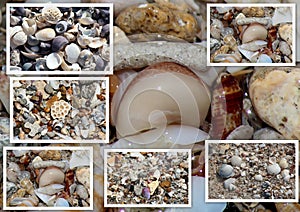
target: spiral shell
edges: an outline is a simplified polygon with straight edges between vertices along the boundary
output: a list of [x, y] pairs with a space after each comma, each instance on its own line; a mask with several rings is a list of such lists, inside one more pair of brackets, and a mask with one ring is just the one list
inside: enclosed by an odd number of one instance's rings
[[150, 66], [139, 73], [128, 85], [121, 99], [119, 104], [115, 102], [118, 106], [118, 108], [113, 116], [119, 137], [124, 137], [136, 134], [142, 131], [152, 129], [162, 129], [169, 124], [180, 124], [190, 126], [199, 127], [206, 117], [210, 103], [210, 95], [205, 83], [187, 68], [178, 64], [169, 62], [164, 62]]
[[220, 75], [216, 82], [216, 84], [213, 91], [211, 111], [212, 115], [212, 127], [210, 133], [211, 137], [215, 139], [224, 139], [235, 129], [242, 124], [242, 99], [243, 93], [240, 87], [238, 82], [232, 75], [224, 73]]

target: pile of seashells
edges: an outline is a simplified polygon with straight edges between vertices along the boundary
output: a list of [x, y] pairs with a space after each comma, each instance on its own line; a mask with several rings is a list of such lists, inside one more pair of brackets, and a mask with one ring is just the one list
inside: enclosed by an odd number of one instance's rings
[[[106, 192], [107, 198], [107, 204], [123, 205], [142, 204], [144, 205], [151, 204], [159, 205], [164, 204], [181, 205], [181, 206], [189, 204], [189, 180], [190, 176], [189, 161], [189, 153], [185, 151], [177, 152], [174, 151], [166, 152], [157, 151], [159, 152], [127, 152], [108, 152], [107, 163], [107, 188]], [[146, 151], [146, 149], [138, 151]]]
[[13, 108], [11, 116], [13, 116], [13, 131], [15, 140], [56, 140], [61, 139], [69, 141], [88, 140], [106, 140], [106, 101], [106, 88], [107, 80], [85, 80], [83, 79], [79, 80], [68, 78], [71, 80], [54, 80], [53, 78], [32, 80], [27, 78], [23, 78], [19, 81], [12, 78], [13, 92], [12, 100]]
[[5, 159], [6, 175], [6, 205], [8, 208], [13, 207], [80, 207], [90, 208], [90, 198], [92, 194], [90, 190], [91, 176], [91, 149], [78, 148], [76, 149], [68, 150], [64, 147], [55, 148], [47, 147], [47, 149], [28, 148], [20, 149], [12, 148], [7, 150]]
[[10, 7], [10, 24], [9, 28], [10, 48], [10, 67], [9, 71], [109, 71], [110, 53], [110, 8], [106, 7], [57, 7], [50, 4], [44, 7]]
[[295, 41], [293, 41], [293, 35], [295, 32], [295, 23], [293, 23], [293, 17], [295, 16], [292, 5], [286, 7], [286, 5], [275, 7], [254, 6], [244, 7], [240, 7], [240, 5], [227, 5], [223, 6], [214, 6], [210, 7], [210, 20], [211, 20], [209, 44], [210, 54], [210, 63], [282, 63], [295, 64]]
[[296, 198], [296, 169], [295, 165], [296, 147], [295, 142], [293, 143], [287, 141], [284, 143], [279, 143], [275, 141], [270, 141], [267, 143], [251, 143], [252, 141], [241, 143], [209, 143], [208, 174], [208, 198], [212, 200], [221, 199], [242, 199], [246, 200], [253, 199], [259, 199], [290, 200]]

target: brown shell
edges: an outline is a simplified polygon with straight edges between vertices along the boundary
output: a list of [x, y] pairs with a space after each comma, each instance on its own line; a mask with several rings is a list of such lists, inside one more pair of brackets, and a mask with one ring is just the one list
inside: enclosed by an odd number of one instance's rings
[[230, 74], [222, 73], [218, 78], [214, 87], [212, 95], [211, 114], [212, 114], [211, 118], [211, 122], [212, 126], [211, 127], [210, 134], [211, 138], [216, 139], [224, 139], [236, 128], [242, 124], [242, 105], [243, 93], [238, 81]]

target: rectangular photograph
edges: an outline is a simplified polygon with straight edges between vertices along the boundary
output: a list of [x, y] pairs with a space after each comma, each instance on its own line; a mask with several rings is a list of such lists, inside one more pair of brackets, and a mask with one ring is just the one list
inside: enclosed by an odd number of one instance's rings
[[113, 44], [113, 4], [109, 3], [105, 4], [99, 3], [85, 5], [77, 3], [68, 4], [66, 3], [53, 3], [49, 4], [33, 3], [8, 3], [6, 9], [6, 13], [9, 18], [6, 19], [6, 29], [8, 33], [7, 40], [7, 74], [28, 75], [50, 75], [57, 74], [72, 75], [76, 74], [81, 75], [100, 75], [113, 74]]
[[296, 66], [296, 9], [295, 4], [208, 4], [207, 15], [207, 31], [207, 56], [208, 66], [242, 66], [246, 65], [251, 66]]
[[185, 149], [112, 149], [104, 149], [104, 207], [191, 207], [191, 150]]
[[55, 146], [33, 147], [4, 147], [3, 154], [3, 192], [4, 210], [57, 210], [61, 211], [66, 210], [93, 210], [93, 147]]
[[216, 140], [206, 140], [206, 157], [208, 162], [206, 164], [206, 202], [298, 202], [299, 190], [298, 183], [298, 167], [299, 163], [298, 154], [298, 140], [230, 140], [226, 141]]
[[73, 77], [15, 77], [11, 77], [10, 80], [10, 137], [12, 143], [39, 143], [43, 142], [48, 143], [107, 143], [109, 139], [109, 125], [108, 121], [109, 113], [108, 95], [109, 91], [108, 87], [109, 83], [107, 77], [96, 77], [92, 78], [86, 77], [77, 78]]

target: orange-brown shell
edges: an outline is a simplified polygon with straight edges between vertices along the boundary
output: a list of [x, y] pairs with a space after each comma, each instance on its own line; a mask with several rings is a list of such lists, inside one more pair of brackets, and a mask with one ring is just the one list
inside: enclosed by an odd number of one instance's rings
[[239, 85], [239, 83], [232, 75], [228, 74], [221, 74], [218, 78], [214, 87], [212, 98], [211, 110], [212, 118], [211, 122], [212, 124], [210, 134], [211, 138], [216, 139], [224, 139], [236, 128], [242, 124], [242, 100], [243, 94], [242, 90]]

